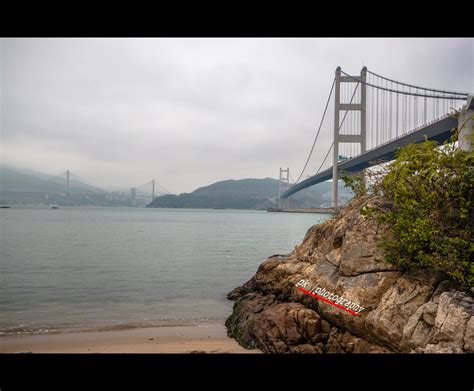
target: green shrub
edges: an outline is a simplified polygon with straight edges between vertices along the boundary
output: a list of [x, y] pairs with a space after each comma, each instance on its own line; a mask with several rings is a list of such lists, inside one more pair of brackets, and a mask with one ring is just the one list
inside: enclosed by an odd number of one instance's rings
[[[474, 287], [474, 215], [473, 211], [474, 193], [474, 153], [460, 150], [453, 143], [440, 146], [433, 142], [425, 141], [421, 143], [407, 145], [397, 152], [396, 159], [384, 167], [384, 175], [376, 177], [371, 183], [369, 190], [359, 191], [362, 196], [366, 191], [370, 194], [380, 196], [389, 207], [374, 213], [380, 221], [386, 223], [390, 226], [390, 236], [385, 238], [381, 244], [385, 251], [385, 259], [403, 269], [425, 268], [441, 271], [452, 278], [470, 287]], [[362, 181], [352, 180], [347, 183], [357, 189]]]
[[364, 178], [360, 175], [354, 174], [348, 174], [342, 173], [341, 178], [344, 183], [345, 187], [347, 187], [351, 189], [355, 196], [356, 197], [360, 197], [365, 196], [367, 191], [365, 182]]

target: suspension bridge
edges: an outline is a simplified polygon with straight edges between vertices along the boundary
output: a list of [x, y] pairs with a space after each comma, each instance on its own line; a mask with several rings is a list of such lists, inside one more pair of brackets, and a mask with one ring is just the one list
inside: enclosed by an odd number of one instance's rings
[[[411, 143], [418, 143], [426, 139], [442, 143], [450, 138], [453, 130], [462, 120], [464, 124], [468, 123], [467, 131], [472, 132], [474, 109], [474, 102], [472, 96], [465, 92], [456, 92], [417, 86], [393, 80], [370, 71], [364, 66], [358, 76], [350, 75], [338, 67], [336, 71], [322, 117], [307, 159], [296, 181], [291, 184], [289, 169], [280, 169], [280, 183], [279, 208], [288, 207], [288, 200], [291, 195], [316, 184], [332, 179], [332, 208], [338, 208], [338, 179], [341, 172], [357, 173], [367, 168], [393, 160], [397, 149]], [[324, 153], [316, 155], [315, 150], [317, 144], [320, 150], [326, 148]], [[305, 177], [304, 173], [312, 173]]]
[[[79, 195], [105, 194], [105, 197], [111, 201], [124, 201], [129, 200], [133, 203], [134, 201], [143, 200], [148, 202], [146, 203], [152, 202], [158, 195], [172, 194], [154, 179], [142, 184], [131, 187], [129, 190], [113, 191], [108, 193], [102, 190], [81, 177], [68, 170], [55, 176], [63, 181], [64, 181], [65, 191], [64, 196]], [[75, 189], [75, 191], [71, 191], [71, 189]]]

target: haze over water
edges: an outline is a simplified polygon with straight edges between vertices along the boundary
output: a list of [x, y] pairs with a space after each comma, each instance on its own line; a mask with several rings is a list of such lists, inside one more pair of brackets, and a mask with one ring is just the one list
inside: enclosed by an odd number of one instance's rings
[[231, 312], [232, 302], [226, 301], [226, 294], [236, 286], [250, 278], [264, 259], [273, 254], [289, 252], [302, 241], [307, 230], [313, 225], [326, 219], [330, 215], [310, 214], [270, 213], [262, 211], [226, 210], [65, 207], [55, 210], [48, 208], [18, 208], [0, 209], [0, 334], [12, 334], [30, 332], [50, 332], [88, 329], [161, 325], [222, 323]]

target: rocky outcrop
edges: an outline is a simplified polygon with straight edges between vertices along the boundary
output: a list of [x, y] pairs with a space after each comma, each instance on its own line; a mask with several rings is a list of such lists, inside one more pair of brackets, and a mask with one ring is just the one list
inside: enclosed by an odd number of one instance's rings
[[[245, 347], [256, 348], [269, 353], [338, 353], [439, 352], [448, 353], [474, 352], [474, 301], [471, 291], [463, 290], [440, 274], [425, 270], [403, 271], [397, 270], [395, 266], [384, 261], [383, 251], [379, 246], [382, 237], [388, 234], [387, 228], [375, 220], [360, 213], [361, 207], [384, 208], [377, 199], [354, 200], [334, 218], [309, 229], [303, 241], [291, 254], [272, 256], [261, 264], [257, 272], [248, 282], [229, 293], [228, 298], [235, 301], [233, 312], [226, 322], [228, 334]], [[338, 296], [360, 304], [364, 309], [357, 315], [317, 299], [297, 289], [296, 284], [302, 280], [309, 281], [311, 286], [318, 285]]]

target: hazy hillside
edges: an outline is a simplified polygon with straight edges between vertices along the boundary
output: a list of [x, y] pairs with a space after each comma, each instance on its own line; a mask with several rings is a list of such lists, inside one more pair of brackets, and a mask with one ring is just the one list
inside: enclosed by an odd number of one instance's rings
[[[66, 189], [66, 179], [58, 176], [53, 176], [28, 170], [17, 169], [6, 166], [0, 166], [0, 191], [25, 192], [65, 193]], [[70, 179], [70, 193], [104, 193], [104, 190], [94, 187], [74, 179]]]
[[[148, 207], [184, 208], [219, 208], [242, 209], [265, 209], [278, 206], [278, 197], [279, 181], [271, 178], [258, 179], [226, 180], [199, 188], [190, 193], [184, 193], [177, 195], [166, 195], [157, 197]], [[113, 203], [105, 199], [105, 191], [89, 185], [76, 179], [70, 178], [70, 191], [71, 195], [67, 200], [51, 198], [53, 193], [63, 197], [66, 190], [66, 179], [58, 176], [52, 176], [30, 170], [19, 169], [6, 166], [0, 166], [0, 200], [6, 203], [24, 202], [29, 203], [42, 202], [64, 204], [70, 203], [80, 205], [112, 205]], [[290, 207], [297, 208], [304, 208], [326, 206], [330, 205], [332, 183], [325, 182], [295, 194], [290, 199]], [[339, 184], [341, 202], [351, 198], [351, 193], [340, 184]], [[94, 193], [93, 199], [86, 195]], [[49, 198], [44, 194], [50, 194]]]
[[[203, 187], [197, 189], [191, 193], [183, 193], [179, 195], [167, 195], [158, 197], [147, 207], [186, 208], [222, 208], [245, 209], [264, 209], [278, 206], [278, 195], [279, 181], [271, 178], [264, 179], [254, 179], [228, 180], [222, 181]], [[331, 195], [331, 188], [332, 184], [329, 182], [325, 182], [295, 194], [290, 199], [290, 207], [300, 208], [319, 207], [322, 205], [329, 206]], [[339, 183], [340, 197], [342, 201], [349, 199], [352, 194]]]

